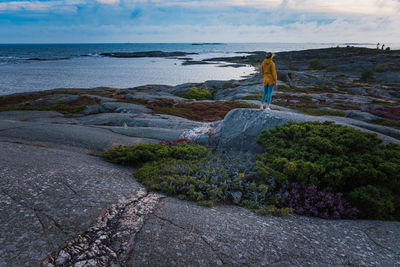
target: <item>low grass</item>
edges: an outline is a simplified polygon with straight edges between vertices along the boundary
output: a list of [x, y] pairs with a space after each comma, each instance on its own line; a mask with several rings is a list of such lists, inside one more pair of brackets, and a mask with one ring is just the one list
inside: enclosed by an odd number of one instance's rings
[[176, 104], [157, 105], [157, 104], [152, 107], [153, 110], [157, 112], [186, 118], [192, 120], [208, 122], [213, 121], [222, 120], [229, 111], [233, 109], [240, 108], [256, 108], [257, 106], [249, 104], [245, 102], [241, 101], [228, 101], [224, 102], [215, 102], [193, 103], [188, 103], [180, 102]]
[[176, 101], [169, 99], [159, 99], [151, 101], [143, 99], [135, 99], [125, 99], [120, 101], [136, 104], [143, 105], [153, 110], [154, 112], [176, 116], [192, 120], [207, 122], [222, 120], [229, 111], [233, 109], [240, 108], [256, 108], [258, 106], [247, 103], [243, 101], [223, 101], [209, 102], [191, 103], [187, 103], [183, 101]]
[[400, 121], [388, 119], [379, 118], [373, 119], [369, 122], [375, 124], [389, 127], [393, 128], [398, 129], [400, 130]]
[[226, 89], [235, 88], [241, 85], [237, 84], [229, 83], [225, 83], [222, 87], [222, 89]]
[[254, 94], [245, 96], [240, 99], [247, 100], [254, 100], [261, 101], [262, 97], [262, 93], [260, 94]]
[[3, 107], [8, 105], [17, 104], [22, 104], [42, 98], [49, 95], [60, 94], [64, 94], [77, 95], [82, 93], [80, 92], [72, 89], [70, 90], [66, 90], [48, 91], [34, 92], [29, 94], [17, 95], [12, 95], [0, 96], [0, 106]]
[[319, 116], [338, 116], [343, 117], [345, 116], [345, 112], [342, 110], [337, 110], [325, 109], [309, 107], [295, 107], [296, 110], [308, 115]]
[[[62, 101], [58, 101], [53, 104], [31, 105], [27, 102], [19, 103], [9, 103], [17, 100], [15, 99], [7, 104], [3, 105], [3, 103], [0, 99], [0, 111], [21, 110], [29, 110], [52, 111], [56, 111], [65, 114], [71, 114], [78, 113], [84, 110], [88, 105], [92, 105], [99, 104], [101, 100], [91, 98], [87, 96], [81, 96], [74, 100]], [[28, 99], [23, 97], [24, 101]], [[38, 99], [41, 97], [37, 98]]]

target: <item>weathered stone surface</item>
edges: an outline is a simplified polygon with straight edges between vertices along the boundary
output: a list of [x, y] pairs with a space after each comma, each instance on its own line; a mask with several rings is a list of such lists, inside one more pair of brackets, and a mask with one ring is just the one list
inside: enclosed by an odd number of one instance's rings
[[68, 151], [14, 143], [0, 142], [0, 262], [0, 266], [34, 266], [51, 252], [59, 247], [67, 240], [90, 225], [90, 222], [100, 214], [102, 209], [121, 198], [130, 196], [140, 186], [132, 177], [132, 168], [119, 166], [106, 162], [98, 157]]
[[67, 146], [82, 148], [87, 150], [100, 152], [115, 144], [131, 145], [134, 144], [157, 142], [151, 139], [130, 137], [112, 132], [108, 129], [104, 129], [97, 127], [84, 126], [78, 125], [37, 123], [29, 122], [24, 122], [4, 120], [0, 120], [0, 139], [3, 140], [16, 139], [43, 143], [52, 147]]
[[225, 89], [221, 89], [217, 91], [214, 95], [214, 99], [219, 100], [234, 100], [241, 99], [243, 96], [251, 94], [253, 92], [262, 92], [264, 91], [263, 87], [261, 83], [258, 84], [249, 86], [241, 86], [233, 88]]
[[47, 95], [43, 97], [29, 102], [29, 104], [34, 106], [39, 105], [49, 105], [57, 103], [59, 101], [73, 101], [81, 97], [80, 95], [59, 94], [58, 94], [50, 94], [52, 95]]
[[162, 140], [174, 140], [180, 137], [180, 135], [185, 131], [181, 130], [178, 130], [165, 128], [149, 127], [121, 127], [105, 126], [101, 128], [104, 128], [109, 129], [114, 132], [122, 134], [129, 136], [142, 138], [146, 138]]
[[101, 105], [105, 111], [106, 112], [111, 112], [130, 113], [145, 113], [152, 112], [152, 110], [141, 105], [127, 103], [119, 102], [106, 102]]
[[126, 98], [144, 99], [149, 100], [156, 100], [161, 98], [175, 100], [179, 101], [180, 100], [184, 100], [184, 98], [182, 98], [173, 94], [171, 94], [166, 91], [150, 90], [146, 90], [148, 91], [139, 91], [132, 95], [127, 95]]
[[64, 264], [64, 266], [78, 265], [84, 261], [91, 262], [88, 266], [125, 266], [126, 263], [135, 244], [136, 233], [140, 232], [147, 215], [152, 213], [158, 202], [164, 196], [154, 193], [147, 193], [145, 189], [139, 189], [127, 198], [121, 198], [117, 203], [113, 204], [95, 220], [87, 230], [68, 241], [59, 252], [55, 252], [51, 255], [41, 262], [40, 266], [46, 266], [49, 264]]
[[170, 93], [178, 96], [182, 96], [185, 93], [190, 90], [190, 88], [198, 86], [198, 84], [196, 83], [184, 83], [186, 84], [181, 84], [174, 87], [169, 90]]
[[28, 110], [30, 111], [24, 110], [19, 110], [15, 111], [6, 111], [0, 112], [0, 119], [10, 120], [29, 121], [39, 120], [43, 118], [62, 118], [63, 114], [60, 113], [55, 111], [40, 111]]
[[[348, 265], [400, 266], [400, 222], [325, 220], [295, 216], [283, 217], [259, 216], [241, 207], [219, 205], [213, 208], [206, 208], [172, 198], [166, 198], [160, 204], [158, 195], [140, 190], [132, 175], [133, 170], [105, 162], [99, 158], [83, 154], [89, 151], [101, 152], [113, 143], [129, 145], [135, 143], [157, 142], [161, 139], [174, 139], [178, 137], [190, 137], [196, 142], [206, 145], [213, 144], [220, 149], [249, 150], [256, 153], [259, 148], [255, 143], [261, 131], [289, 121], [330, 120], [359, 129], [376, 132], [386, 142], [400, 142], [399, 130], [367, 123], [374, 115], [348, 110], [345, 118], [307, 116], [283, 107], [271, 105], [281, 111], [239, 110], [231, 111], [224, 121], [207, 124], [167, 115], [154, 114], [145, 107], [126, 103], [114, 103], [121, 98], [138, 98], [152, 100], [159, 98], [182, 100], [181, 96], [192, 87], [208, 88], [218, 100], [237, 100], [252, 93], [263, 91], [261, 77], [258, 73], [242, 81], [207, 81], [203, 83], [190, 83], [176, 86], [150, 85], [124, 89], [100, 88], [74, 89], [70, 96], [65, 89], [50, 90], [47, 95], [32, 104], [50, 104], [60, 100], [72, 100], [78, 97], [75, 93], [100, 99], [101, 104], [88, 107], [83, 113], [65, 116], [57, 112], [35, 111], [0, 112], [0, 266], [33, 266], [50, 254], [46, 266], [62, 265], [69, 266], [107, 266], [113, 263], [117, 266], [217, 266], [221, 265], [234, 266], [294, 266], [313, 265], [317, 266]], [[329, 108], [370, 110], [384, 107], [388, 110], [382, 117], [398, 110], [396, 97], [400, 97], [398, 88], [399, 72], [389, 71], [398, 65], [389, 55], [370, 50], [349, 48], [277, 53], [276, 60], [278, 74], [285, 74], [294, 91], [282, 87], [282, 91], [294, 98], [291, 102], [300, 104], [305, 100]], [[376, 78], [386, 84], [358, 83], [362, 70], [375, 68], [371, 58], [387, 70]], [[242, 63], [260, 63], [266, 52], [256, 52], [247, 57], [211, 59]], [[338, 70], [308, 71], [309, 60], [314, 58], [320, 58], [323, 64]], [[342, 54], [358, 56], [358, 60], [351, 62], [342, 60]], [[238, 194], [230, 197], [237, 203], [242, 197]], [[259, 101], [246, 100], [258, 105]], [[93, 92], [105, 96], [89, 95]], [[93, 115], [99, 112], [114, 112]]]
[[131, 254], [129, 266], [185, 266], [189, 265], [200, 266], [349, 266], [394, 266], [400, 264], [400, 222], [365, 221], [355, 220], [327, 220], [290, 215], [286, 217], [260, 216], [242, 207], [219, 205], [213, 208], [202, 207], [190, 202], [181, 201], [171, 198], [167, 198], [161, 201], [160, 208], [151, 215], [136, 238], [136, 245]]
[[97, 105], [91, 105], [86, 107], [82, 112], [84, 115], [98, 114], [99, 113], [105, 112], [105, 110], [103, 106], [99, 104]]
[[323, 116], [319, 117], [312, 116], [296, 113], [271, 110], [270, 111], [254, 109], [234, 109], [228, 113], [223, 121], [217, 130], [217, 134], [210, 139], [211, 144], [221, 149], [228, 150], [236, 150], [258, 152], [262, 151], [261, 146], [256, 143], [258, 137], [263, 130], [267, 130], [290, 121], [298, 122], [311, 121], [325, 121], [329, 120], [358, 129], [369, 132], [372, 132], [367, 129], [374, 129], [376, 132], [378, 129], [385, 130], [384, 134], [378, 134], [378, 137], [382, 138], [384, 142], [391, 142], [400, 143], [400, 140], [387, 136], [388, 135], [400, 138], [400, 135], [397, 135], [399, 131], [388, 127], [374, 125], [359, 121], [347, 118]]
[[88, 125], [98, 125], [119, 126], [123, 126], [125, 125], [133, 127], [154, 127], [161, 128], [184, 129], [188, 129], [192, 128], [197, 127], [204, 123], [189, 120], [179, 117], [169, 115], [155, 114], [156, 115], [148, 114], [137, 114], [115, 113], [100, 113], [102, 114], [91, 115], [83, 117], [79, 119], [81, 124]]
[[345, 117], [346, 117], [363, 121], [368, 122], [372, 120], [373, 119], [378, 118], [378, 117], [374, 115], [367, 112], [363, 112], [358, 110], [346, 110], [345, 113]]

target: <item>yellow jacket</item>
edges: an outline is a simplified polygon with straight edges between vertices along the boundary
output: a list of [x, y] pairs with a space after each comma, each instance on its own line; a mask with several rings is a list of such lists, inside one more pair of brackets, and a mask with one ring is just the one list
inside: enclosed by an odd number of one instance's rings
[[261, 66], [261, 73], [263, 77], [263, 84], [266, 85], [273, 85], [277, 84], [277, 74], [274, 62], [273, 63], [272, 58], [268, 58], [270, 59], [264, 59]]

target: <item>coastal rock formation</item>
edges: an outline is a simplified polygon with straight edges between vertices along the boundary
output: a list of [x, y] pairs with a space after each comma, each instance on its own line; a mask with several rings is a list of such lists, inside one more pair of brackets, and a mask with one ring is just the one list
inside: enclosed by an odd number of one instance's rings
[[[103, 87], [87, 89], [59, 89], [0, 97], [0, 245], [0, 266], [70, 266], [77, 265], [162, 266], [181, 265], [218, 266], [345, 265], [400, 266], [400, 223], [362, 220], [328, 220], [291, 215], [285, 217], [261, 216], [241, 207], [219, 204], [212, 208], [147, 191], [132, 176], [134, 169], [106, 162], [97, 155], [110, 147], [157, 142], [182, 137], [232, 153], [262, 151], [256, 142], [261, 131], [292, 121], [331, 121], [377, 134], [385, 142], [400, 143], [400, 132], [397, 128], [400, 117], [398, 63], [389, 64], [398, 52], [383, 53], [361, 49], [334, 49], [279, 53], [276, 58], [280, 76], [278, 89], [274, 91], [272, 111], [262, 111], [252, 106], [232, 110], [228, 100], [239, 100], [259, 106], [262, 89], [260, 74], [256, 73], [240, 81], [210, 81], [173, 86], [149, 85], [134, 88], [116, 89]], [[257, 63], [264, 58], [265, 52], [254, 52], [247, 56], [209, 60], [213, 62], [223, 61], [241, 64]], [[199, 101], [188, 100], [182, 97], [191, 87], [207, 88], [214, 99]], [[359, 82], [361, 71], [375, 66], [370, 59], [377, 61], [380, 74], [377, 78], [382, 84]], [[178, 56], [171, 53], [149, 53], [103, 55], [108, 56]], [[309, 60], [320, 59], [325, 70], [309, 69]], [[348, 62], [340, 59], [344, 52], [348, 59], [357, 56], [360, 62]], [[218, 117], [209, 116], [222, 110], [222, 106], [231, 112]]]
[[153, 51], [146, 51], [142, 52], [118, 52], [104, 53], [100, 53], [101, 56], [111, 57], [128, 58], [149, 57], [179, 57], [184, 56], [197, 54], [198, 53], [181, 52], [177, 51], [173, 52]]
[[[296, 113], [272, 110], [268, 111], [255, 109], [236, 109], [229, 112], [223, 121], [216, 130], [216, 134], [209, 139], [210, 144], [224, 150], [248, 151], [254, 153], [261, 152], [262, 148], [257, 144], [257, 140], [262, 130], [267, 130], [290, 121], [298, 122], [309, 121], [334, 121], [341, 124], [365, 131], [376, 132], [385, 143], [390, 142], [400, 143], [400, 131], [391, 128], [369, 124], [347, 118], [322, 116], [318, 117]], [[388, 136], [396, 137], [393, 138]], [[383, 127], [383, 129], [378, 128]]]

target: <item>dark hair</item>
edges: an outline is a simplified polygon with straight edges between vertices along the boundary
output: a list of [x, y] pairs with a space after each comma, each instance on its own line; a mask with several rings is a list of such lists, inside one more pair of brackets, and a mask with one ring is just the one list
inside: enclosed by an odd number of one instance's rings
[[274, 54], [272, 52], [268, 52], [266, 56], [267, 59], [268, 57], [268, 59], [272, 57]]

